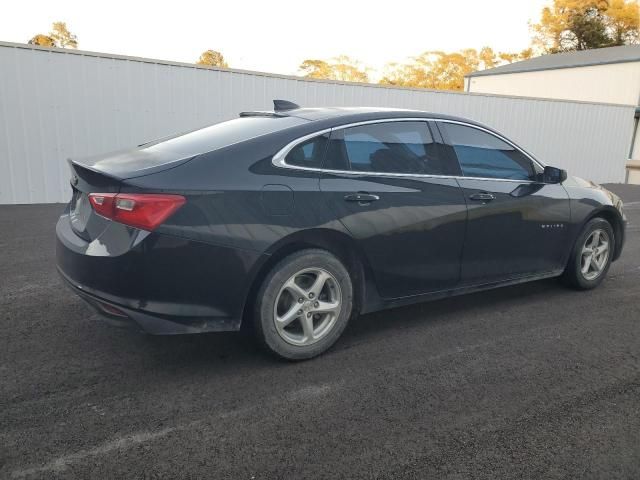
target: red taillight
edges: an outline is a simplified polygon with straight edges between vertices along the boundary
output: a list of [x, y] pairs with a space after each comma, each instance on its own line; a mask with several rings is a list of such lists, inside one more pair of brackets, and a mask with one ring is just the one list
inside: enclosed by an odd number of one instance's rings
[[107, 218], [112, 219], [114, 215], [113, 210], [114, 201], [116, 194], [108, 193], [95, 193], [93, 194], [89, 194], [89, 199], [92, 205], [94, 210], [100, 215]]
[[162, 223], [187, 201], [181, 195], [157, 194], [124, 194], [102, 193], [93, 193], [88, 195], [95, 212], [114, 221], [138, 228], [151, 231], [158, 227]]

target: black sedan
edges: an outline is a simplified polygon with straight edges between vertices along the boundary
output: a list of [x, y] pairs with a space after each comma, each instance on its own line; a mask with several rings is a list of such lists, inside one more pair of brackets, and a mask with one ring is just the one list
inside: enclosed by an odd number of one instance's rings
[[242, 112], [239, 118], [113, 154], [70, 162], [73, 197], [57, 223], [57, 260], [59, 272], [72, 288], [108, 320], [136, 326], [154, 335], [239, 330], [243, 322], [251, 325], [262, 345], [279, 356], [295, 360], [311, 358], [328, 349], [337, 340], [354, 314], [551, 277], [559, 277], [577, 289], [591, 289], [599, 284], [623, 248], [626, 221], [620, 198], [596, 184], [568, 176], [563, 170], [547, 166], [492, 129], [469, 120], [418, 111], [359, 108], [301, 108], [287, 101], [275, 101], [273, 112]]

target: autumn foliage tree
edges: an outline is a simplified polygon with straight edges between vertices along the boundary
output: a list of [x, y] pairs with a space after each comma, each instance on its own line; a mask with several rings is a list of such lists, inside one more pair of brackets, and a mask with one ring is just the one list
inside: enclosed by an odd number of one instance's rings
[[344, 55], [342, 55], [329, 60], [310, 59], [303, 61], [298, 70], [307, 78], [324, 79], [343, 81], [360, 82], [368, 82], [369, 80], [367, 69], [361, 66], [360, 62]]
[[52, 30], [47, 34], [37, 34], [29, 40], [28, 44], [30, 44], [48, 47], [69, 48], [77, 48], [78, 44], [77, 37], [69, 31], [65, 22], [54, 22], [52, 25]]
[[480, 69], [492, 68], [502, 64], [529, 58], [534, 54], [530, 48], [519, 53], [496, 53], [489, 47], [484, 47], [479, 52], [474, 49], [465, 49], [457, 52], [427, 51], [417, 57], [413, 58], [411, 62], [403, 64], [391, 64], [387, 65], [385, 74], [379, 83], [389, 85], [448, 90], [462, 90], [464, 86], [464, 76]]
[[636, 44], [640, 43], [640, 4], [637, 0], [633, 1], [617, 0], [610, 0], [607, 12], [607, 22], [608, 32], [613, 44], [615, 45], [632, 44]]
[[207, 50], [202, 53], [196, 63], [199, 65], [222, 68], [228, 68], [228, 65], [223, 56], [220, 52], [212, 50]]
[[543, 9], [541, 15], [540, 22], [531, 26], [534, 35], [533, 44], [544, 53], [554, 53], [566, 51], [581, 50], [638, 43], [640, 36], [640, 8], [638, 0], [553, 0], [552, 5]]

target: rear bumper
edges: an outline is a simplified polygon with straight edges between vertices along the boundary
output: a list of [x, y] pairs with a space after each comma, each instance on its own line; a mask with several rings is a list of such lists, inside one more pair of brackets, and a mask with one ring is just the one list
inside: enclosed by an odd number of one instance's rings
[[259, 253], [227, 247], [217, 246], [178, 237], [141, 231], [115, 223], [109, 226], [100, 237], [89, 243], [76, 235], [71, 228], [67, 214], [62, 214], [56, 228], [57, 237], [56, 254], [58, 271], [67, 284], [102, 316], [113, 323], [136, 326], [150, 334], [180, 334], [239, 330], [246, 296], [250, 286], [252, 274], [261, 257]]
[[86, 287], [74, 284], [58, 267], [58, 272], [68, 286], [83, 300], [105, 321], [114, 326], [136, 329], [152, 335], [170, 335], [230, 331], [237, 331], [240, 326], [240, 320], [218, 317], [168, 316], [164, 317], [156, 313], [131, 308], [121, 305], [118, 301], [123, 302], [127, 300], [111, 297], [107, 299], [88, 293]]

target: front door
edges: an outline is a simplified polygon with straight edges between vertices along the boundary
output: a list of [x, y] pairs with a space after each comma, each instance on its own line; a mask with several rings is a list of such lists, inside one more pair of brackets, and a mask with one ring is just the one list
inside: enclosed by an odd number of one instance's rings
[[333, 131], [325, 159], [325, 169], [331, 169], [320, 179], [320, 187], [329, 206], [361, 246], [372, 270], [380, 295], [387, 299], [447, 289], [458, 285], [466, 217], [466, 205], [462, 190], [452, 176], [458, 174], [457, 165], [441, 155], [442, 145], [437, 129], [433, 136], [427, 121], [390, 121], [372, 123]]
[[459, 181], [468, 206], [468, 219], [462, 261], [461, 284], [486, 283], [533, 274], [545, 274], [562, 269], [568, 241], [570, 213], [568, 194], [561, 184], [546, 184], [541, 181], [541, 168], [518, 148], [487, 131], [468, 125], [450, 122], [439, 122], [439, 126], [446, 140], [454, 150], [463, 174]]

